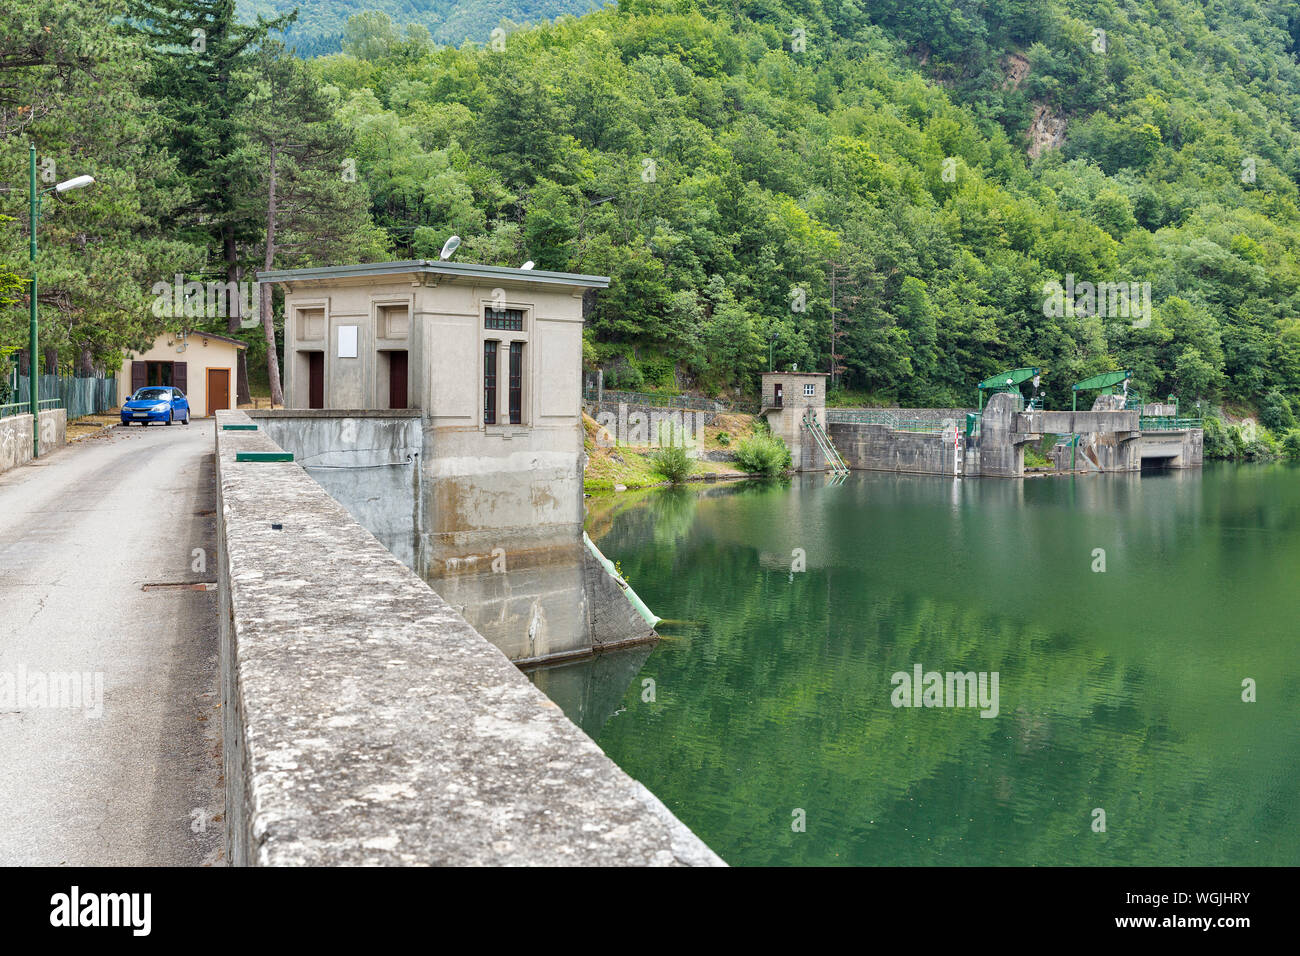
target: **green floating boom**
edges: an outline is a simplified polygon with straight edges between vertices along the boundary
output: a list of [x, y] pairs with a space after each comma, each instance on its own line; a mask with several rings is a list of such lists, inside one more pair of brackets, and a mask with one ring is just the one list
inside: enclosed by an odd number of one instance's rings
[[258, 426], [255, 424], [225, 424], [221, 426], [223, 431], [253, 431], [258, 430]]

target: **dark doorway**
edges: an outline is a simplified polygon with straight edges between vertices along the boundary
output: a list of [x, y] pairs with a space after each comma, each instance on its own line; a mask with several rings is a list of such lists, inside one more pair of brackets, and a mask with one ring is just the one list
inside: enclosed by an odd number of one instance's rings
[[308, 407], [312, 409], [324, 409], [324, 352], [319, 352], [307, 352], [308, 362]]
[[403, 350], [389, 352], [389, 409], [408, 409], [408, 352]]
[[775, 407], [783, 407], [783, 385], [779, 383], [774, 383], [774, 392], [773, 403]]
[[145, 385], [152, 386], [173, 386], [173, 362], [147, 361], [147, 372]]

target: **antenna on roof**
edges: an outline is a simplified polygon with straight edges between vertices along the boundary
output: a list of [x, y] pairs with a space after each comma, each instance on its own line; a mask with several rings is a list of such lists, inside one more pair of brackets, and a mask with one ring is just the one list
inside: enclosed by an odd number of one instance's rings
[[533, 260], [528, 260], [521, 266], [521, 270], [529, 270], [533, 269], [535, 264]]
[[440, 254], [440, 259], [444, 261], [448, 261], [458, 248], [461, 243], [460, 236], [453, 235], [445, 242]]

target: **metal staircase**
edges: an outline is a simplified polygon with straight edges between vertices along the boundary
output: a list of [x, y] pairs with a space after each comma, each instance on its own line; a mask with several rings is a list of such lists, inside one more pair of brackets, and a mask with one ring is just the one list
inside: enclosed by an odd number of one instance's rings
[[802, 425], [811, 432], [815, 442], [822, 453], [831, 471], [838, 475], [847, 475], [850, 470], [834, 446], [828, 434], [812, 414], [805, 414], [802, 420]]

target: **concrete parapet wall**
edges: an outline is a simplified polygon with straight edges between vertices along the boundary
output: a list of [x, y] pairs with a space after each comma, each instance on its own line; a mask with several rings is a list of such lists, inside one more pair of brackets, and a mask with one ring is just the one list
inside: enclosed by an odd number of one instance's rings
[[231, 862], [237, 865], [359, 865], [382, 864], [509, 865], [718, 865], [722, 862], [641, 785], [616, 766], [497, 650], [354, 519], [296, 463], [235, 462], [239, 451], [279, 451], [263, 431], [220, 431], [222, 424], [251, 422], [243, 412], [222, 411], [217, 414], [218, 528], [227, 833]]
[[[32, 417], [29, 413], [0, 418], [0, 474], [28, 462], [33, 459], [33, 444]], [[40, 426], [38, 432], [40, 454], [44, 456], [62, 447], [66, 441], [66, 410], [61, 408], [39, 411]]]
[[1014, 431], [1022, 433], [1044, 434], [1113, 433], [1136, 433], [1139, 429], [1140, 412], [1135, 409], [1126, 411], [1048, 411], [1020, 412], [1015, 416]]

